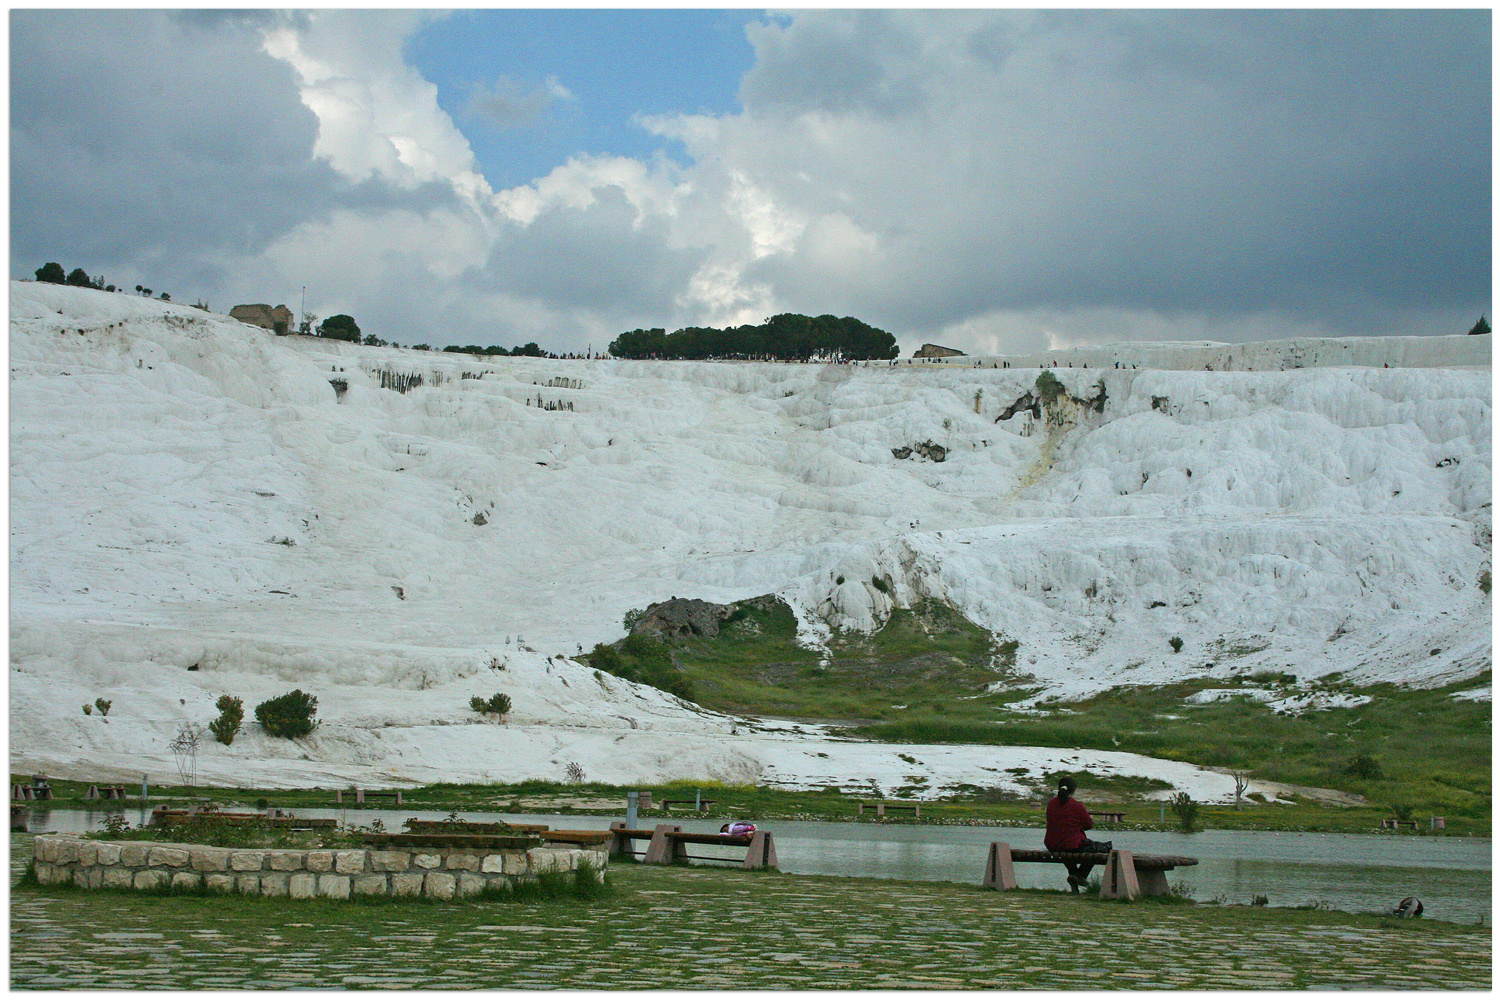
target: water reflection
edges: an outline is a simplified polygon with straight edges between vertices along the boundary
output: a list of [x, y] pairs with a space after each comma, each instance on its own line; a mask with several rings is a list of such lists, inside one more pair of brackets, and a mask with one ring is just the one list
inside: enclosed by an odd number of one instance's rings
[[[1323, 905], [1342, 910], [1387, 912], [1408, 894], [1421, 897], [1428, 917], [1465, 923], [1489, 922], [1492, 909], [1491, 841], [1487, 838], [1234, 831], [1206, 831], [1191, 835], [1168, 832], [1114, 831], [1107, 834], [1117, 845], [1140, 853], [1197, 856], [1199, 865], [1167, 872], [1169, 885], [1185, 884], [1194, 899], [1246, 903], [1266, 895], [1273, 906]], [[1017, 847], [1041, 847], [1041, 829], [767, 821], [759, 825], [774, 832], [781, 868], [786, 872], [975, 883], [981, 882], [989, 842], [1001, 839]], [[32, 806], [31, 831], [79, 832], [102, 829], [105, 815], [122, 813], [133, 826], [147, 821], [148, 808], [61, 810]], [[295, 810], [300, 816], [337, 818], [341, 824], [368, 827], [377, 819], [390, 831], [398, 831], [407, 818], [443, 820], [447, 812], [416, 810], [308, 809]], [[482, 822], [501, 820], [547, 824], [556, 829], [606, 829], [617, 817], [465, 812], [462, 818]], [[1024, 887], [1065, 889], [1060, 866], [1018, 864], [1017, 880]], [[671, 819], [689, 832], [716, 833], [724, 819], [705, 820], [684, 816]], [[662, 820], [641, 820], [645, 828]]]

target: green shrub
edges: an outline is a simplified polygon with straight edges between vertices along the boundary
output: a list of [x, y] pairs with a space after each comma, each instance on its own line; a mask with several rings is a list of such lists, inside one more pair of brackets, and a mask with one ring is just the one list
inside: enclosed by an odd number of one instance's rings
[[1199, 807], [1186, 792], [1180, 792], [1170, 800], [1170, 807], [1173, 813], [1178, 817], [1179, 827], [1183, 832], [1188, 833], [1194, 832], [1196, 828], [1195, 823]]
[[483, 714], [495, 714], [503, 716], [510, 712], [512, 705], [510, 697], [503, 693], [496, 693], [486, 700], [478, 696], [471, 698], [470, 706], [473, 711]]
[[673, 662], [671, 651], [666, 643], [647, 635], [638, 633], [628, 636], [617, 648], [599, 643], [586, 658], [590, 666], [626, 680], [649, 685], [689, 700], [694, 699], [694, 690], [691, 680]]
[[1179, 653], [1185, 641], [1180, 637], [1174, 636], [1168, 641], [1174, 653]]
[[644, 609], [634, 608], [626, 611], [623, 618], [623, 623], [625, 631], [629, 633], [633, 630], [637, 622], [645, 615]]
[[875, 589], [884, 594], [890, 595], [890, 584], [884, 579], [878, 576], [873, 576], [871, 582]]
[[219, 742], [225, 745], [231, 745], [235, 736], [241, 728], [244, 717], [242, 699], [230, 696], [226, 694], [218, 699], [216, 706], [220, 713], [219, 717], [208, 725], [209, 730]]
[[112, 701], [101, 697], [96, 699], [95, 704], [102, 716], [107, 716], [112, 705]]
[[1369, 755], [1363, 753], [1355, 756], [1345, 768], [1345, 773], [1360, 778], [1369, 780], [1380, 779], [1383, 775], [1382, 769], [1378, 761]]
[[268, 735], [290, 739], [308, 735], [317, 725], [313, 717], [316, 713], [318, 699], [297, 689], [262, 703], [256, 707], [255, 714], [257, 720]]
[[1487, 570], [1482, 573], [1479, 579], [1479, 586], [1484, 594], [1489, 595], [1492, 587], [1492, 579], [1491, 572]]

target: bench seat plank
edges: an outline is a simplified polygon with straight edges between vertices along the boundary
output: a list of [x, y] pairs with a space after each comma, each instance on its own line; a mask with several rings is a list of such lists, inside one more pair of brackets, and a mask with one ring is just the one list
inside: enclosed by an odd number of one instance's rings
[[[1011, 848], [1012, 862], [1062, 863], [1067, 862], [1080, 862], [1101, 865], [1108, 863], [1107, 852], [1058, 852], [1041, 850], [1017, 849]], [[1193, 857], [1162, 855], [1134, 855], [1134, 863], [1137, 870], [1171, 870], [1177, 867], [1196, 865], [1199, 861]]]

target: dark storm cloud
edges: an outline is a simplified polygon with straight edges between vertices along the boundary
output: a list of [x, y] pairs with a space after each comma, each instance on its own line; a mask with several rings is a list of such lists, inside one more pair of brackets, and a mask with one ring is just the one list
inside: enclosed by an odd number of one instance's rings
[[[1490, 290], [1490, 30], [1485, 12], [1275, 12], [982, 14], [808, 13], [753, 35], [760, 60], [741, 88], [750, 118], [778, 119], [795, 141], [800, 110], [877, 114], [859, 149], [844, 158], [811, 141], [764, 156], [782, 171], [800, 159], [808, 173], [835, 178], [857, 197], [822, 202], [789, 184], [777, 192], [813, 214], [838, 210], [883, 241], [860, 286], [833, 294], [901, 325], [940, 327], [993, 309], [1086, 308], [1221, 312], [1290, 311], [1352, 333], [1381, 311], [1487, 309]], [[747, 270], [747, 281], [768, 281], [790, 302], [828, 295], [828, 282], [797, 254], [766, 257]], [[863, 154], [908, 180], [907, 191], [878, 178], [859, 198]], [[911, 38], [922, 40], [924, 76], [914, 74]]]
[[298, 223], [338, 208], [409, 207], [419, 210], [453, 198], [450, 186], [431, 184], [400, 192], [373, 180], [353, 185], [312, 154], [319, 123], [301, 100], [290, 67], [262, 52], [259, 30], [279, 15], [263, 12], [13, 11], [11, 96], [12, 274], [27, 277], [43, 262], [54, 259], [129, 284], [145, 279], [157, 286], [214, 289], [226, 278], [215, 261], [255, 255]]
[[758, 61], [742, 80], [739, 97], [746, 106], [799, 112], [811, 109], [833, 112], [867, 111], [891, 115], [918, 110], [923, 100], [920, 87], [919, 42], [912, 31], [878, 11], [856, 11], [838, 20], [812, 21], [790, 33], [775, 23], [751, 24], [746, 31], [757, 50]]
[[704, 255], [702, 251], [674, 250], [667, 245], [667, 222], [659, 217], [643, 219], [637, 226], [637, 212], [619, 188], [606, 186], [594, 189], [595, 202], [586, 208], [555, 207], [544, 213], [522, 231], [514, 231], [497, 243], [485, 276], [486, 288], [540, 301], [554, 307], [661, 316], [672, 312], [672, 296], [683, 289]]

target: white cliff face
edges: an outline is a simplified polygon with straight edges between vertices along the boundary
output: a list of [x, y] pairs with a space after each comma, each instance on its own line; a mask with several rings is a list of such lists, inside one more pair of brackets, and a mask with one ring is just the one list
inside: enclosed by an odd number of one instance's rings
[[[1297, 342], [1301, 364], [1369, 366], [1204, 372], [1192, 352], [1229, 345], [1127, 345], [1076, 368], [1048, 368], [1069, 394], [1049, 410], [996, 419], [1037, 384], [1038, 369], [944, 365], [861, 366], [557, 361], [401, 351], [271, 334], [198, 309], [90, 290], [11, 283], [11, 765], [87, 777], [172, 771], [166, 744], [183, 721], [207, 723], [220, 693], [255, 703], [298, 686], [319, 696], [320, 731], [302, 744], [263, 737], [252, 722], [231, 748], [211, 743], [198, 760], [205, 781], [280, 783], [557, 778], [570, 760], [601, 781], [690, 777], [821, 785], [912, 773], [893, 748], [825, 741], [815, 731], [764, 731], [582, 667], [565, 657], [621, 635], [624, 611], [674, 596], [723, 602], [775, 591], [797, 608], [809, 642], [832, 627], [871, 630], [896, 606], [927, 596], [948, 600], [980, 624], [1021, 642], [1017, 668], [1045, 685], [1044, 697], [1084, 695], [1113, 685], [1270, 670], [1431, 685], [1478, 674], [1490, 666], [1490, 604], [1477, 582], [1490, 567], [1490, 384], [1487, 337]], [[927, 748], [936, 781], [994, 784], [998, 748]], [[516, 708], [504, 726], [476, 720], [468, 699], [508, 692]], [[1115, 369], [1112, 360], [1175, 359], [1184, 370]], [[1115, 753], [1129, 773], [1161, 773], [1170, 765]], [[382, 372], [423, 379], [407, 394], [381, 388]], [[944, 448], [944, 461], [892, 452], [930, 443]], [[1273, 358], [1270, 345], [1233, 345], [1236, 358]], [[101, 696], [115, 701], [107, 721], [78, 707]]]

